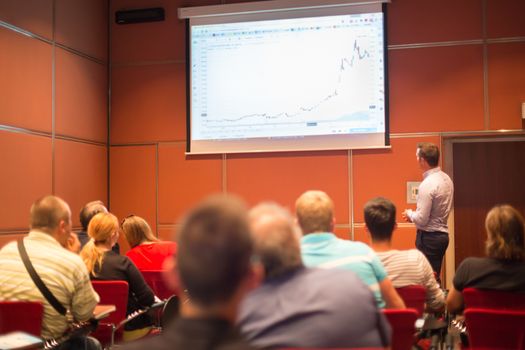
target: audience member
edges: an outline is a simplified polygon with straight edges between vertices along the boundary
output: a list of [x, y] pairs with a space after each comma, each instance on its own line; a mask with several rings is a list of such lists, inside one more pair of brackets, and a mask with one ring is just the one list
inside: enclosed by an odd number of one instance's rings
[[69, 239], [67, 241], [66, 245], [66, 249], [76, 254], [78, 254], [79, 253], [81, 248], [81, 244], [78, 238], [78, 236], [75, 232], [71, 232]]
[[423, 172], [423, 180], [419, 186], [417, 197], [417, 207], [415, 211], [409, 209], [405, 210], [402, 214], [403, 219], [416, 225], [417, 230], [416, 241], [416, 248], [420, 250], [427, 258], [433, 269], [436, 274], [438, 282], [440, 281], [440, 275], [443, 258], [449, 243], [447, 220], [452, 206], [453, 194], [453, 184], [449, 176], [441, 170], [438, 165], [440, 156], [439, 149], [435, 144], [429, 143], [419, 143], [416, 152], [416, 157], [420, 168]]
[[[115, 244], [119, 237], [119, 227], [118, 220], [113, 214], [101, 212], [95, 215], [91, 220], [88, 227], [88, 235], [91, 238], [81, 251], [80, 255], [85, 263], [92, 280], [123, 280], [129, 283], [129, 291], [127, 309], [127, 315], [144, 308], [151, 306], [154, 302], [155, 298], [153, 292], [144, 280], [143, 276], [129, 258], [117, 254], [110, 249]], [[152, 324], [152, 320], [149, 315], [144, 314], [128, 322], [124, 327], [124, 340], [130, 340], [138, 338], [148, 333]]]
[[404, 250], [396, 250], [392, 248], [392, 234], [397, 225], [395, 221], [396, 217], [396, 207], [391, 201], [385, 198], [379, 197], [367, 202], [364, 208], [364, 216], [366, 225], [366, 229], [370, 234], [372, 243], [371, 246], [375, 251], [383, 264], [395, 288], [403, 287], [411, 285], [420, 285], [426, 287], [426, 308], [430, 311], [442, 311], [444, 308], [444, 294], [437, 283], [432, 268], [424, 255], [418, 249]]
[[517, 292], [525, 293], [525, 222], [523, 216], [510, 205], [499, 205], [492, 208], [486, 216], [485, 227], [487, 233], [486, 248], [486, 257], [469, 257], [460, 263], [453, 280], [453, 285], [447, 297], [447, 310], [454, 313], [463, 310], [463, 298], [461, 293], [463, 289], [469, 287], [483, 289]]
[[178, 253], [176, 258], [171, 258], [167, 261], [174, 267], [170, 271], [169, 276], [173, 283], [180, 283], [188, 292], [189, 300], [181, 305], [180, 316], [169, 325], [160, 336], [127, 345], [124, 349], [149, 349], [153, 350], [176, 349], [223, 349], [238, 350], [251, 348], [234, 327], [239, 304], [245, 294], [257, 284], [257, 270], [251, 263], [253, 247], [248, 225], [246, 208], [239, 200], [229, 197], [215, 196], [206, 200], [189, 213], [182, 226], [178, 235]]
[[[66, 202], [56, 196], [47, 196], [37, 200], [32, 206], [30, 213], [30, 231], [23, 241], [29, 260], [40, 278], [49, 290], [60, 303], [70, 311], [76, 321], [85, 321], [89, 320], [99, 299], [92, 287], [86, 267], [78, 255], [69, 251], [65, 248], [70, 237], [72, 226], [70, 209]], [[0, 250], [0, 300], [40, 301], [44, 306], [44, 311], [41, 336], [46, 339], [61, 337], [68, 328], [68, 320], [66, 316], [59, 313], [47, 300], [35, 285], [24, 264], [17, 246], [17, 242], [10, 242]], [[60, 349], [95, 349], [101, 346], [91, 338], [74, 338], [61, 345]]]
[[161, 241], [155, 237], [149, 225], [143, 218], [134, 215], [130, 215], [123, 220], [121, 224], [121, 228], [131, 248], [126, 254], [134, 263], [139, 270], [162, 270], [164, 261], [168, 257], [176, 253], [176, 242]]
[[275, 204], [259, 204], [250, 211], [250, 220], [256, 254], [264, 265], [266, 279], [262, 285], [250, 293], [241, 305], [238, 322], [242, 332], [252, 344], [265, 348], [351, 348], [385, 347], [389, 345], [390, 333], [388, 322], [378, 308], [372, 293], [354, 272], [344, 270], [307, 268], [302, 263], [299, 241], [300, 231], [287, 211]]
[[304, 235], [301, 239], [302, 258], [306, 266], [326, 268], [339, 268], [353, 270], [373, 292], [379, 307], [385, 307], [385, 301], [387, 308], [405, 308], [404, 302], [399, 296], [392, 284], [381, 262], [373, 250], [365, 243], [339, 239], [332, 232], [335, 225], [335, 219], [333, 215], [333, 202], [327, 194], [321, 191], [307, 191], [296, 200], [296, 217]]
[[[96, 214], [101, 213], [109, 213], [103, 202], [98, 200], [87, 203], [83, 208], [82, 208], [79, 215], [80, 221], [82, 228], [78, 233], [78, 238], [80, 242], [80, 248], [81, 250], [90, 239], [87, 232], [88, 226], [90, 221]], [[115, 253], [120, 254], [120, 248], [118, 242], [111, 248]]]

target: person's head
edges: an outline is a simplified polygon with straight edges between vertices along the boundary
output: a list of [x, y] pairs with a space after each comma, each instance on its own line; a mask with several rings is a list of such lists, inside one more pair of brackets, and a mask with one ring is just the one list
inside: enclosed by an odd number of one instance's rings
[[205, 200], [191, 211], [185, 219], [177, 236], [178, 250], [175, 269], [181, 284], [188, 292], [192, 305], [196, 305], [203, 309], [216, 307], [230, 302], [237, 297], [251, 274], [251, 259], [253, 251], [253, 244], [250, 233], [247, 217], [247, 210], [243, 202], [234, 197], [217, 195]]
[[39, 199], [32, 204], [30, 211], [30, 228], [33, 230], [38, 230], [53, 235], [62, 246], [66, 247], [69, 238], [71, 233], [72, 226], [70, 209], [67, 203], [59, 197], [49, 195]]
[[497, 205], [490, 210], [486, 217], [485, 226], [487, 232], [486, 253], [490, 257], [502, 260], [521, 261], [525, 260], [525, 222], [523, 216], [515, 209], [509, 205]]
[[81, 210], [79, 217], [82, 228], [87, 231], [88, 226], [91, 219], [97, 214], [101, 212], [106, 214], [108, 211], [103, 202], [98, 200], [87, 203]]
[[304, 235], [317, 232], [330, 232], [333, 230], [334, 222], [333, 212], [334, 208], [333, 202], [329, 196], [325, 192], [319, 191], [307, 191], [300, 196], [296, 201], [295, 205], [297, 221]]
[[366, 226], [370, 234], [373, 241], [391, 241], [392, 233], [396, 225], [396, 206], [389, 200], [382, 197], [377, 197], [372, 199], [365, 204], [364, 211], [364, 215]]
[[101, 212], [95, 215], [91, 220], [88, 227], [88, 234], [91, 239], [89, 241], [82, 249], [80, 253], [81, 257], [86, 265], [89, 273], [96, 276], [97, 269], [102, 265], [105, 249], [110, 249], [117, 242], [119, 235], [119, 226], [117, 217], [110, 213]]
[[255, 252], [264, 266], [266, 278], [273, 278], [303, 266], [300, 249], [299, 236], [301, 234], [292, 217], [288, 211], [275, 203], [261, 203], [250, 210], [249, 215], [250, 225], [255, 246]]
[[439, 148], [435, 144], [431, 143], [424, 142], [418, 144], [416, 153], [417, 159], [421, 167], [425, 167], [425, 164], [430, 168], [438, 167], [440, 154]]
[[125, 237], [131, 248], [133, 248], [145, 242], [154, 242], [158, 240], [153, 233], [148, 223], [142, 218], [135, 215], [131, 215], [122, 220], [121, 227]]

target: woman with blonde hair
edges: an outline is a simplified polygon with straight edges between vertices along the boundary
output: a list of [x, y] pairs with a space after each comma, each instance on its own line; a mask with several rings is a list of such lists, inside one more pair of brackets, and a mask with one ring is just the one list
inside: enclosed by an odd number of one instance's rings
[[131, 248], [126, 254], [135, 264], [139, 270], [162, 270], [164, 260], [168, 257], [176, 253], [177, 247], [176, 242], [162, 241], [155, 237], [149, 225], [143, 218], [131, 214], [122, 221], [121, 226], [123, 233]]
[[[119, 255], [112, 250], [113, 245], [118, 241], [119, 235], [119, 226], [117, 217], [110, 213], [98, 213], [91, 220], [88, 227], [89, 242], [81, 250], [80, 255], [86, 265], [92, 280], [123, 280], [128, 282], [129, 288], [127, 311], [128, 315], [140, 309], [151, 306], [154, 302], [155, 298], [153, 292], [146, 283], [142, 275], [130, 259], [124, 256]], [[130, 340], [139, 337], [148, 333], [152, 324], [152, 320], [146, 313], [128, 322], [125, 326], [124, 340]]]
[[453, 286], [450, 290], [447, 299], [447, 307], [450, 312], [460, 311], [463, 307], [462, 289], [470, 287], [481, 289], [517, 292], [525, 292], [525, 221], [523, 217], [516, 209], [509, 205], [499, 205], [492, 208], [486, 216], [485, 227], [487, 233], [486, 248], [486, 258], [470, 257], [464, 260], [457, 269], [453, 282]]

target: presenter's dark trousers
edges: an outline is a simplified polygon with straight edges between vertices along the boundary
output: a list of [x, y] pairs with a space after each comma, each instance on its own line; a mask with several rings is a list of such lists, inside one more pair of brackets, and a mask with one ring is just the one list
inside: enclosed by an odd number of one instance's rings
[[441, 285], [440, 275], [443, 258], [449, 243], [449, 238], [447, 233], [441, 232], [431, 232], [420, 230], [418, 228], [416, 238], [416, 248], [424, 254], [428, 260], [433, 270], [436, 274], [436, 279]]

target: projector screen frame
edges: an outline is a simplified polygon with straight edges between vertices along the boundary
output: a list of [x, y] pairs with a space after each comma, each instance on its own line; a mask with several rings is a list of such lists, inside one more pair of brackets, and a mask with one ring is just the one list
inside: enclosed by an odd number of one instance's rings
[[[179, 8], [179, 17], [185, 19], [186, 31], [185, 39], [186, 43], [186, 104], [187, 108], [186, 115], [186, 155], [227, 154], [294, 152], [326, 151], [360, 149], [391, 149], [390, 140], [389, 86], [388, 63], [387, 11], [387, 0], [366, 1], [348, 0], [332, 0], [317, 6], [311, 1], [307, 1], [311, 4], [307, 6], [297, 5], [305, 0], [273, 0], [248, 3], [239, 3], [186, 8]], [[222, 16], [225, 14], [232, 15], [251, 13], [255, 10], [245, 10], [257, 3], [268, 8], [256, 10], [256, 12], [268, 12], [281, 11], [285, 8], [291, 10], [308, 8], [370, 4], [371, 3], [381, 3], [383, 33], [383, 55], [384, 89], [384, 136], [383, 145], [369, 145], [345, 147], [345, 145], [324, 147], [316, 142], [315, 136], [289, 137], [262, 137], [261, 140], [270, 140], [274, 144], [282, 144], [282, 146], [267, 149], [263, 147], [226, 149], [219, 147], [213, 150], [197, 151], [191, 149], [192, 136], [191, 95], [191, 48], [190, 44], [191, 34], [190, 18], [195, 17]], [[294, 147], [294, 140], [312, 139], [310, 143], [313, 147]], [[357, 138], [362, 134], [343, 134], [339, 135], [331, 135], [328, 137], [348, 137]], [[214, 8], [214, 14], [204, 15], [210, 8]], [[286, 4], [296, 4], [297, 8], [286, 7]], [[222, 141], [212, 140], [217, 146]], [[202, 8], [208, 8], [208, 10], [201, 13]], [[234, 141], [230, 138], [229, 142]], [[239, 8], [233, 11], [235, 7]]]

